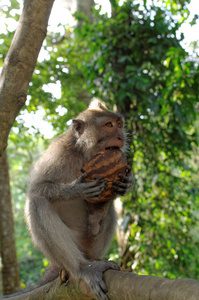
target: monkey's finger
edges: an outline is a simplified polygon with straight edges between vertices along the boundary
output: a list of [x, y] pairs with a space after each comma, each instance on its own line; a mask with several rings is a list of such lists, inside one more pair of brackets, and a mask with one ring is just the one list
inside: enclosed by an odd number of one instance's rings
[[76, 180], [76, 183], [83, 183], [86, 176], [86, 173], [83, 173], [83, 174], [79, 176]]
[[135, 180], [133, 175], [132, 174], [128, 176], [125, 176], [121, 174], [119, 174], [120, 179], [121, 177], [122, 182], [129, 184], [129, 188], [133, 186], [135, 184]]
[[131, 182], [127, 183], [123, 183], [118, 181], [118, 182], [113, 183], [113, 188], [114, 192], [118, 193], [122, 195], [132, 188], [132, 184]]
[[96, 299], [103, 300], [110, 300], [106, 294], [107, 292], [107, 288], [104, 282], [103, 281], [102, 276], [100, 275], [93, 274], [93, 276], [91, 280], [90, 278], [86, 280], [85, 280], [90, 287], [94, 294], [95, 294], [96, 298]]
[[110, 298], [106, 295], [107, 291], [107, 289], [105, 285], [101, 279], [100, 283], [97, 279], [98, 283], [97, 281], [97, 286], [95, 288], [95, 292], [94, 290], [96, 297], [97, 295], [97, 299], [102, 300], [110, 300]]
[[114, 262], [108, 261], [107, 263], [106, 261], [106, 265], [105, 268], [103, 272], [109, 269], [111, 269], [119, 271], [120, 269], [120, 267]]
[[108, 291], [108, 290], [105, 283], [102, 278], [102, 272], [100, 275], [95, 278], [95, 282], [96, 282], [98, 286], [98, 288], [99, 286], [101, 291], [102, 289], [103, 293], [107, 293]]
[[122, 187], [120, 188], [124, 187], [122, 188], [127, 188], [128, 184], [129, 183], [118, 181], [113, 181], [113, 188]]
[[95, 299], [102, 300], [110, 300], [110, 299], [106, 294], [101, 291], [97, 292], [99, 293], [95, 293], [95, 294], [97, 298]]
[[103, 178], [101, 175], [100, 177], [93, 181], [86, 183], [88, 188], [96, 186], [99, 186], [98, 183], [99, 185], [99, 183]]
[[107, 183], [105, 182], [104, 182], [99, 185], [94, 185], [96, 186], [90, 185], [89, 184], [87, 191], [92, 193], [93, 192], [103, 190], [107, 187]]
[[105, 261], [101, 260], [95, 263], [97, 264], [94, 265], [97, 265], [99, 271], [100, 270], [102, 273], [109, 269], [120, 270], [120, 268], [115, 262], [111, 261]]
[[92, 187], [92, 189], [96, 188], [97, 191], [97, 188], [101, 189], [102, 188], [103, 189], [107, 187], [107, 185], [108, 181], [105, 181], [101, 182], [102, 183], [95, 185], [97, 186]]
[[[98, 294], [99, 299], [106, 300], [110, 300], [110, 299], [106, 294], [108, 291], [107, 287], [104, 281], [99, 277], [98, 276], [97, 282], [100, 287], [101, 291]], [[116, 263], [110, 262], [104, 262], [104, 265], [102, 260], [102, 265], [103, 271], [101, 272], [104, 272], [109, 269], [120, 270], [120, 268]]]
[[95, 196], [91, 197], [87, 197], [86, 200], [88, 201], [92, 200], [93, 203], [95, 203], [95, 201], [98, 201], [99, 197], [100, 196], [94, 197]]
[[127, 167], [127, 174], [129, 174], [129, 176], [131, 172], [131, 168], [128, 164]]
[[122, 180], [126, 182], [130, 182], [131, 181], [130, 176], [126, 176], [122, 174], [119, 174], [119, 176]]
[[122, 196], [127, 192], [127, 188], [115, 187], [113, 187], [115, 195], [116, 194], [118, 194]]
[[105, 177], [101, 176], [97, 178], [94, 182], [96, 185], [101, 181], [103, 181], [101, 180]]
[[99, 197], [101, 193], [91, 193], [93, 194], [88, 194], [84, 197], [87, 199], [98, 200]]
[[107, 185], [103, 183], [102, 185], [91, 188], [90, 189], [86, 191], [86, 194], [87, 198], [92, 199], [90, 198], [95, 198], [97, 199], [104, 190], [105, 189]]
[[105, 177], [102, 176], [100, 176], [95, 180], [92, 182], [98, 183]]
[[121, 192], [126, 190], [128, 186], [129, 185], [118, 186], [120, 185], [113, 185], [113, 189], [117, 191], [121, 191]]

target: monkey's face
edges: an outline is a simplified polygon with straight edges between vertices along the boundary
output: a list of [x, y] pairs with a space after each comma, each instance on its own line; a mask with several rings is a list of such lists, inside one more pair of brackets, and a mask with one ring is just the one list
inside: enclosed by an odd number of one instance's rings
[[97, 142], [100, 148], [100, 150], [104, 150], [108, 148], [114, 147], [121, 148], [124, 146], [124, 137], [123, 120], [120, 118], [115, 119], [111, 118], [113, 119], [108, 119], [103, 122], [102, 123], [99, 129], [99, 137]]
[[94, 111], [90, 111], [85, 118], [85, 113], [83, 120], [79, 119], [73, 120], [73, 125], [75, 129], [75, 133], [77, 138], [77, 145], [87, 151], [87, 156], [91, 157], [100, 151], [111, 147], [122, 148], [125, 144], [125, 139], [124, 122], [123, 118], [119, 115], [114, 113], [107, 110], [102, 112]]

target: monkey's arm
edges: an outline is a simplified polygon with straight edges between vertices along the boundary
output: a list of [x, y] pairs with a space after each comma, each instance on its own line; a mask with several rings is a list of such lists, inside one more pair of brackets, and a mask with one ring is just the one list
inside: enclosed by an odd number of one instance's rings
[[78, 178], [72, 182], [70, 183], [60, 183], [44, 180], [40, 182], [34, 183], [32, 184], [30, 189], [29, 190], [29, 194], [34, 194], [38, 196], [42, 196], [46, 198], [51, 202], [53, 202], [59, 200], [63, 200], [65, 201], [73, 199], [81, 199], [86, 200], [93, 199], [97, 199], [106, 187], [107, 184], [106, 181], [100, 183], [102, 177], [100, 177], [94, 181], [92, 182], [87, 183], [83, 182], [86, 175], [85, 173]]

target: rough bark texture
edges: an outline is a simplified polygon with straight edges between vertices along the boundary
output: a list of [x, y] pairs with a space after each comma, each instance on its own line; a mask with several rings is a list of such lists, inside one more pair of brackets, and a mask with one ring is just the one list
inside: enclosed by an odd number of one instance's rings
[[[107, 270], [104, 275], [106, 284], [108, 288], [108, 295], [110, 299], [115, 300], [187, 300], [199, 300], [199, 282], [191, 279], [178, 279], [172, 280], [151, 276], [142, 276], [131, 273], [128, 273], [119, 271]], [[65, 286], [65, 284], [60, 285], [60, 280], [59, 278], [54, 281], [32, 292], [11, 298], [14, 300], [64, 300], [86, 300], [93, 299], [86, 285], [82, 282], [68, 282]]]
[[14, 230], [14, 223], [12, 209], [12, 204], [10, 191], [8, 165], [6, 154], [5, 151], [3, 155], [0, 159], [0, 213], [1, 211], [0, 218], [0, 253], [2, 260], [2, 272], [3, 292], [5, 295], [13, 293], [19, 290], [19, 272], [16, 252]]
[[54, 0], [25, 0], [22, 14], [8, 53], [5, 60], [3, 69], [0, 80], [0, 126], [1, 130], [0, 143], [0, 157], [7, 146], [7, 141], [10, 130], [18, 113], [25, 103], [30, 80], [35, 67], [38, 55], [47, 32], [47, 24]]

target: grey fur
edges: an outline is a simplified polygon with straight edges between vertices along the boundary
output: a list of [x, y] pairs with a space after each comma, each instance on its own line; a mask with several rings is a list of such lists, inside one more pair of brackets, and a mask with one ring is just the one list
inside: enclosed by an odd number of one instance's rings
[[[109, 120], [121, 120], [121, 116], [112, 112], [107, 110], [105, 106], [101, 101], [97, 101], [94, 107], [93, 103], [86, 111], [81, 113], [73, 123], [69, 131], [54, 140], [44, 154], [35, 165], [31, 173], [25, 208], [25, 214], [28, 226], [34, 243], [44, 254], [57, 269], [66, 269], [71, 278], [81, 278], [86, 281], [95, 295], [100, 300], [108, 300], [106, 287], [102, 279], [102, 275], [105, 270], [110, 268], [119, 270], [114, 263], [101, 261], [93, 262], [93, 260], [102, 258], [106, 251], [112, 239], [114, 233], [116, 222], [116, 217], [112, 201], [106, 203], [94, 204], [89, 204], [85, 199], [97, 199], [106, 186], [106, 182], [99, 183], [100, 179], [90, 183], [84, 183], [84, 175], [78, 178], [77, 175], [83, 165], [94, 155], [101, 150], [108, 146], [120, 145], [125, 146], [125, 133], [123, 129], [115, 129], [111, 132], [104, 127]], [[131, 185], [133, 179], [129, 176], [123, 184], [117, 183], [115, 186], [116, 193], [124, 193]]]

